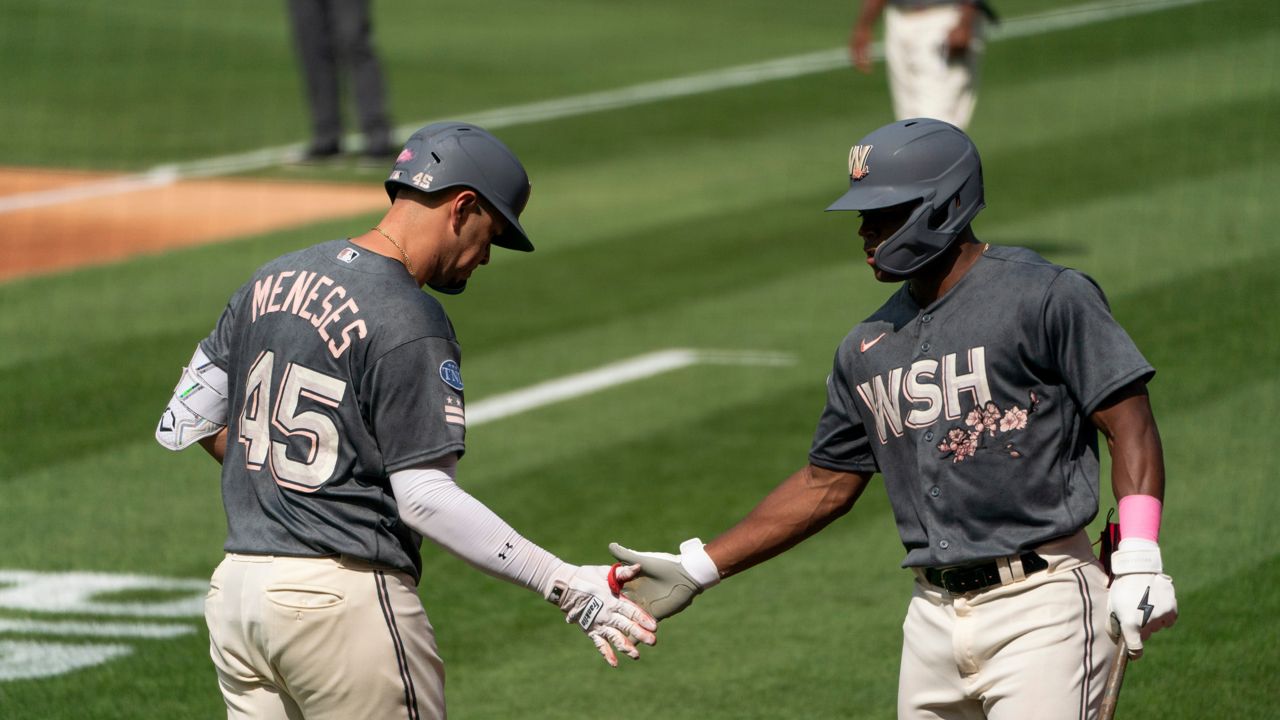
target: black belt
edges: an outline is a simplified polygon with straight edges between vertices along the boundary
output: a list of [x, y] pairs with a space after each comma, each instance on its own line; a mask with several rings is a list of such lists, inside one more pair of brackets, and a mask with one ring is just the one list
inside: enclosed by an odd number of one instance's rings
[[[1002, 584], [998, 562], [994, 560], [972, 565], [943, 568], [924, 568], [925, 579], [931, 584], [946, 589], [949, 593], [958, 594], [978, 591]], [[1023, 573], [1027, 575], [1046, 569], [1049, 563], [1035, 552], [1028, 552], [1019, 556], [1018, 560], [1022, 563]]]

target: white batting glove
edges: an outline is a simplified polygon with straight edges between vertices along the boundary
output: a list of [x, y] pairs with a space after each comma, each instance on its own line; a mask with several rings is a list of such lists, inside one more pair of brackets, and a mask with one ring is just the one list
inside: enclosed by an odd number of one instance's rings
[[1162, 562], [1159, 547], [1154, 541], [1138, 538], [1129, 538], [1121, 541], [1111, 560], [1114, 578], [1110, 589], [1108, 607], [1112, 621], [1112, 635], [1117, 637], [1122, 635], [1131, 658], [1139, 658], [1143, 652], [1143, 643], [1152, 633], [1174, 624], [1177, 618], [1177, 604], [1171, 577], [1162, 573]]
[[564, 611], [567, 623], [576, 623], [587, 634], [605, 660], [613, 667], [617, 666], [615, 647], [633, 659], [639, 658], [636, 642], [652, 646], [656, 643], [657, 621], [648, 613], [626, 598], [614, 595], [609, 579], [612, 571], [619, 583], [628, 581], [639, 572], [639, 567], [576, 566], [565, 563], [552, 577], [544, 597]]
[[719, 572], [698, 537], [680, 544], [680, 555], [662, 553], [633, 551], [613, 542], [609, 545], [610, 552], [620, 561], [640, 566], [640, 575], [626, 583], [625, 594], [639, 605], [660, 620], [680, 612], [691, 604], [695, 596], [721, 581]]

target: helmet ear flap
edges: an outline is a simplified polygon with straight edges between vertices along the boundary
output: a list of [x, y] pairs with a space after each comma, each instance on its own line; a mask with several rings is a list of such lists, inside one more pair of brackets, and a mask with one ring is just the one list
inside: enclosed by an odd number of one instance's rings
[[[964, 182], [946, 201], [933, 210], [927, 220], [927, 226], [930, 231], [937, 231], [941, 229], [948, 231], [957, 231], [961, 228], [950, 227], [954, 219], [959, 217], [966, 202], [965, 195], [966, 188], [970, 185], [971, 179]], [[978, 187], [981, 188], [980, 177]]]
[[931, 231], [936, 231], [945, 225], [950, 215], [950, 209], [951, 201], [948, 202], [933, 210], [927, 220], [927, 226]]

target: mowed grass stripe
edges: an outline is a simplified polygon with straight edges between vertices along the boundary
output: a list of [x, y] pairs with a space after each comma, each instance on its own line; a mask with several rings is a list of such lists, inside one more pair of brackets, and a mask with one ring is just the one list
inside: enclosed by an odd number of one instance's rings
[[[525, 297], [538, 311], [524, 314], [505, 313], [487, 304], [462, 306], [457, 314], [460, 326], [468, 331], [467, 354], [482, 364], [500, 347], [508, 359], [524, 344], [541, 343], [571, 328], [581, 347], [592, 347], [591, 332], [615, 325], [620, 317], [667, 316], [673, 328], [699, 303], [766, 284], [805, 283], [819, 257], [836, 257], [856, 268], [856, 250], [842, 238], [832, 238], [844, 222], [813, 210], [828, 198], [814, 196], [791, 214], [779, 214], [741, 233], [734, 230], [735, 213], [708, 224], [718, 230], [690, 249], [675, 227], [651, 237], [625, 238], [620, 244], [579, 248], [570, 262], [531, 268], [512, 267], [507, 276], [487, 279], [504, 288], [503, 297]], [[202, 335], [209, 320], [193, 313], [193, 327], [161, 333], [116, 335], [111, 342], [92, 343], [97, 357], [130, 357], [130, 362], [108, 362], [87, 373], [80, 355], [86, 345], [77, 342], [77, 353], [18, 364], [0, 371], [3, 399], [0, 412], [17, 437], [58, 437], [44, 449], [21, 442], [9, 447], [24, 449], [10, 456], [0, 477], [11, 476], [82, 447], [101, 448], [150, 424], [152, 409], [137, 401], [137, 387], [152, 387], [158, 403], [185, 347]], [[1105, 246], [1146, 244], [1146, 236], [1129, 234], [1123, 226], [1111, 226], [1097, 238], [1079, 237], [1086, 248], [1101, 253], [1100, 261], [1116, 253]], [[1193, 252], [1213, 228], [1211, 215], [1199, 219], [1207, 225], [1180, 235], [1175, 227], [1162, 227], [1163, 250]], [[988, 213], [998, 217], [1003, 208], [1020, 203], [1015, 192], [1010, 202], [995, 194]], [[650, 349], [646, 346], [606, 351], [599, 361]], [[1275, 290], [1263, 280], [1251, 289], [1261, 298], [1275, 298]], [[1193, 267], [1204, 262], [1186, 254], [1167, 262]], [[1216, 262], [1251, 245], [1240, 242], [1210, 260]], [[208, 306], [218, 306], [228, 290], [209, 293]], [[1191, 180], [1193, 187], [1218, 187], [1211, 177]], [[514, 376], [515, 385], [555, 375], [548, 371], [537, 377]], [[857, 291], [866, 297], [864, 311], [874, 307], [875, 291]], [[150, 313], [165, 313], [172, 303], [160, 300]], [[1075, 263], [1087, 270], [1098, 262], [1080, 256]], [[1132, 191], [1133, 183], [1115, 183], [1114, 192]], [[580, 274], [580, 266], [595, 269], [589, 280]], [[102, 416], [115, 416], [117, 423], [100, 423]], [[1178, 207], [1182, 204], [1166, 200], [1156, 206]], [[1214, 277], [1229, 277], [1236, 269], [1231, 267]], [[1089, 204], [1082, 201], [1078, 212], [1086, 216]], [[33, 316], [25, 320], [37, 334]], [[602, 288], [628, 288], [624, 294]], [[1246, 162], [1242, 152], [1231, 162]], [[998, 237], [999, 222], [991, 226]], [[985, 214], [979, 228], [987, 226]]]
[[[1271, 291], [1274, 262], [1280, 261], [1280, 253], [1272, 253], [1209, 272], [1195, 273], [1140, 292], [1111, 294], [1114, 311], [1160, 372], [1155, 389], [1176, 388], [1177, 407], [1194, 410], [1231, 392], [1242, 376], [1263, 383], [1280, 374], [1280, 345], [1271, 334], [1250, 334], [1257, 315], [1250, 299]], [[830, 328], [796, 346], [808, 359], [803, 367], [776, 372], [743, 370], [744, 376], [727, 378], [720, 372], [682, 373], [680, 377], [655, 380], [649, 386], [617, 391], [538, 413], [539, 419], [517, 419], [509, 422], [521, 435], [510, 439], [511, 428], [476, 430], [481, 469], [489, 452], [497, 453], [508, 473], [528, 469], [508, 462], [510, 458], [528, 460], [526, 453], [543, 444], [552, 450], [546, 458], [558, 468], [572, 462], [575, 448], [609, 442], [616, 426], [627, 441], [635, 441], [634, 425], [653, 431], [670, 424], [689, 424], [714, 434], [717, 423], [704, 421], [727, 399], [729, 403], [798, 395], [807, 396], [795, 414], [810, 424], [820, 407], [819, 379], [824, 368], [811, 358], [829, 356], [842, 333], [859, 318], [845, 313], [845, 322], [833, 317]], [[87, 409], [87, 429], [102, 425], [94, 419], [118, 406], [130, 410], [126, 415], [117, 410], [109, 439], [124, 439], [118, 429], [136, 430], [139, 423], [149, 429], [159, 408], [129, 399], [131, 383], [125, 378], [109, 384], [122, 389], [118, 397], [85, 391], [103, 404], [84, 408], [72, 404], [50, 416], [48, 427], [37, 427], [41, 434], [67, 435], [65, 426], [74, 423], [77, 410]], [[1168, 319], [1189, 296], [1216, 312], [1170, 324]], [[170, 463], [172, 457], [146, 439], [126, 443], [134, 452], [149, 449], [155, 463]], [[15, 474], [16, 487], [46, 486], [48, 469], [36, 471], [36, 477]], [[759, 315], [764, 322], [778, 322], [796, 309], [779, 305], [774, 316]], [[564, 438], [563, 442], [549, 442], [537, 428], [549, 428]], [[790, 418], [779, 401], [777, 413], [767, 413], [768, 420]], [[33, 415], [31, 406], [18, 402], [19, 417]], [[485, 447], [494, 435], [504, 438], [498, 447]], [[619, 403], [619, 395], [632, 395], [630, 400]], [[651, 399], [637, 406], [641, 396]], [[891, 288], [873, 286], [887, 293]]]
[[[835, 194], [843, 155], [858, 134], [887, 120], [888, 97], [879, 84], [850, 93], [845, 77], [822, 76], [761, 88], [729, 91], [665, 106], [564, 122], [560, 132], [577, 140], [562, 147], [542, 141], [540, 129], [512, 129], [512, 144], [530, 149], [530, 167], [541, 167], [538, 201], [529, 206], [530, 225], [541, 229], [538, 262], [577, 244], [610, 242], [621, 236], [672, 233], [672, 225], [716, 227], [726, 212], [750, 213], [753, 206], [798, 204], [804, 192]], [[1230, 88], [1202, 94], [1186, 92], [1185, 78], [1220, 76], [1239, 66], [1256, 65], [1273, 46], [1269, 39], [1253, 39], [1237, 44], [1217, 44], [1190, 55], [1185, 47], [1131, 59], [1118, 52], [1074, 68], [1076, 74], [1043, 83], [1032, 77], [987, 82], [974, 133], [985, 155], [991, 187], [1013, 187], [1048, 192], [1069, 185], [1075, 193], [1115, 192], [1099, 182], [1175, 181], [1190, 172], [1213, 172], [1224, 162], [1246, 162], [1280, 153], [1262, 124], [1277, 109], [1277, 88], [1264, 76], [1255, 76]], [[1166, 103], [1125, 102], [1125, 88], [1136, 87], [1148, 96], [1172, 98]], [[1005, 60], [1011, 66], [1030, 60], [1029, 50]], [[1003, 201], [998, 212], [1026, 205]], [[733, 117], [733, 123], [707, 122], [712, 117]], [[1044, 202], [1025, 206], [1042, 212]], [[1218, 113], [1228, 122], [1217, 127]]]
[[[729, 231], [710, 238], [693, 251], [679, 252], [680, 238], [661, 234], [662, 242], [647, 241], [634, 257], [621, 256], [611, 246], [583, 248], [573, 262], [502, 278], [505, 296], [526, 297], [540, 310], [521, 315], [468, 305], [457, 314], [458, 326], [469, 332], [468, 357], [477, 357], [482, 365], [502, 347], [504, 362], [519, 354], [519, 345], [545, 338], [553, 340], [567, 328], [584, 339], [576, 346], [592, 348], [591, 329], [614, 326], [620, 317], [669, 316], [671, 328], [695, 318], [688, 310], [699, 302], [746, 289], [746, 297], [756, 285], [810, 282], [805, 278], [814, 271], [814, 258], [796, 251], [796, 243], [806, 243], [809, 236], [831, 236], [833, 219], [810, 210], [793, 217], [781, 215], [742, 233]], [[16, 438], [57, 437], [53, 444], [19, 442], [9, 447], [23, 451], [6, 453], [0, 477], [11, 477], [57, 458], [106, 447], [151, 425], [155, 409], [137, 400], [139, 387], [151, 387], [158, 404], [186, 346], [192, 345], [204, 332], [202, 327], [191, 331], [122, 337], [110, 343], [94, 344], [99, 357], [130, 357], [130, 362], [109, 362], [87, 373], [79, 354], [49, 358], [0, 369], [0, 413]], [[1240, 283], [1235, 275], [1271, 265], [1254, 259], [1215, 272], [1213, 278], [1234, 278], [1217, 291], [1246, 287], [1257, 298], [1275, 297], [1276, 291], [1265, 274], [1254, 282]], [[776, 313], [807, 316], [821, 309], [777, 307]], [[514, 376], [518, 385], [564, 372], [565, 364], [535, 378]], [[860, 290], [867, 298], [863, 316], [878, 303], [873, 290]], [[591, 283], [579, 276], [578, 267], [594, 267]], [[843, 262], [857, 266], [855, 248], [848, 247]], [[606, 359], [652, 348], [620, 348]], [[1178, 305], [1176, 297], [1158, 305], [1163, 313]], [[1194, 236], [1183, 241], [1182, 249], [1194, 249], [1199, 240]], [[666, 267], [670, 257], [679, 257], [682, 264], [674, 269]], [[798, 229], [800, 241], [778, 241]], [[650, 284], [632, 280], [648, 276], [662, 279]], [[627, 287], [627, 293], [610, 294], [606, 288]], [[768, 318], [770, 302], [758, 311]], [[1202, 297], [1216, 290], [1210, 281]], [[115, 423], [101, 423], [104, 416], [114, 417]], [[561, 310], [566, 303], [574, 312]]]
[[[648, 104], [819, 73], [848, 66], [848, 56], [843, 47], [803, 55], [788, 57], [615, 89], [467, 114], [466, 119], [493, 130], [549, 121]], [[0, 213], [73, 202], [88, 197], [100, 197], [170, 184], [183, 178], [216, 176], [253, 170], [296, 160], [306, 148], [300, 141], [283, 147], [264, 148], [237, 154], [156, 166], [141, 174], [68, 188], [0, 198]], [[1115, 3], [1101, 2], [1075, 6], [1037, 16], [1008, 19], [991, 32], [992, 41], [1058, 32], [1121, 18], [1206, 2], [1208, 0], [1149, 0], [1145, 2]], [[407, 136], [428, 121], [421, 121], [395, 128], [395, 136]], [[364, 140], [359, 133], [351, 133], [343, 139], [344, 146], [359, 148]], [[878, 59], [884, 53], [878, 43], [873, 51]]]
[[[496, 391], [692, 337], [717, 338], [715, 345], [793, 350], [801, 363], [785, 371], [736, 377], [698, 367], [475, 430], [462, 481], [530, 536], [574, 562], [608, 562], [602, 546], [611, 538], [658, 550], [724, 529], [804, 457], [835, 342], [892, 289], [872, 282], [851, 246], [853, 218], [820, 214], [834, 169], [825, 151], [776, 152], [829, 138], [837, 146], [885, 107], [883, 94], [841, 121], [834, 85], [805, 82], [760, 100], [811, 107], [813, 125], [784, 112], [756, 120], [748, 103], [684, 102], [658, 133], [599, 117], [597, 146], [625, 132], [632, 161], [650, 141], [696, 131], [705, 143], [750, 148], [750, 158], [718, 150], [695, 156], [720, 162], [711, 184], [698, 188], [695, 168], [670, 187], [702, 196], [713, 208], [704, 215], [691, 199], [670, 213], [665, 203], [627, 204], [602, 191], [585, 194], [563, 253], [553, 235], [537, 254], [487, 267], [485, 282], [450, 306], [463, 336], [468, 384]], [[995, 241], [1029, 242], [1100, 277], [1118, 316], [1161, 371], [1152, 387], [1171, 478], [1163, 543], [1184, 611], [1178, 628], [1158, 636], [1127, 678], [1123, 713], [1130, 718], [1265, 717], [1278, 657], [1266, 629], [1275, 609], [1256, 592], [1280, 582], [1269, 533], [1277, 508], [1270, 484], [1277, 458], [1267, 419], [1280, 413], [1274, 293], [1265, 273], [1279, 259], [1267, 239], [1278, 209], [1261, 190], [1278, 181], [1270, 139], [1229, 118], [1222, 132], [1199, 138], [1204, 107], [1267, 97], [1262, 79], [1234, 77], [1240, 88], [1222, 89], [1190, 62], [1171, 60], [1190, 85], [1176, 100], [1122, 92], [1127, 84], [1173, 92], [1148, 60], [1114, 75], [1082, 67], [1089, 57], [1122, 58], [1123, 34], [1082, 34], [1053, 71], [1106, 82], [1062, 83], [1060, 97], [1031, 96], [1039, 115], [990, 84], [982, 97], [1019, 112], [979, 112], [978, 138], [1003, 173], [978, 230]], [[625, 715], [673, 717], [891, 717], [901, 622], [909, 585], [883, 491], [878, 482], [851, 515], [786, 556], [723, 584], [670, 624], [642, 662], [608, 674], [582, 638], [526, 592], [487, 578], [428, 545], [423, 593], [445, 651], [454, 714], [466, 717], [590, 717], [599, 713], [597, 682], [628, 698]], [[62, 413], [75, 406], [57, 395], [102, 392], [91, 380], [67, 379], [73, 371], [132, 386], [132, 393], [107, 389], [108, 417], [77, 421], [116, 425], [99, 451], [72, 443], [6, 485], [0, 540], [21, 567], [120, 569], [204, 578], [217, 559], [223, 531], [214, 467], [199, 451], [169, 455], [149, 440], [153, 420], [194, 340], [204, 333], [229, 292], [258, 261], [350, 226], [338, 224], [23, 285], [20, 293], [0, 292], [0, 363], [30, 362], [3, 381], [45, 386]], [[745, 230], [746, 244], [715, 244], [748, 255], [769, 238], [750, 233], [760, 217], [774, 216], [795, 256], [781, 259], [774, 275], [700, 293], [698, 272], [645, 273], [620, 286], [597, 283], [589, 269], [564, 280], [577, 289], [535, 288], [537, 303], [511, 303], [510, 280], [544, 257], [577, 264], [580, 239], [599, 230], [591, 212], [658, 215], [651, 227], [686, 238]], [[202, 636], [141, 645], [130, 659], [57, 680], [0, 686], [6, 717], [216, 717], [221, 711]], [[1041, 142], [1066, 137], [1123, 142], [1111, 129], [1142, 129], [1140, 104], [1149, 104], [1148, 147], [1118, 151], [1130, 164], [1105, 159], [1095, 171], [1126, 175], [1131, 182], [1103, 181], [1106, 193], [1071, 190], [1072, 202], [1032, 201], [1008, 186], [1050, 174], [1034, 165]], [[1205, 36], [1186, 50], [1199, 56], [1211, 41], [1224, 49], [1205, 61], [1217, 73], [1231, 56], [1263, 72], [1273, 55], [1251, 29], [1238, 47], [1230, 27], [1201, 23], [1181, 32]], [[503, 346], [509, 315], [564, 312], [566, 306], [599, 297], [620, 311], [580, 327], [554, 323]], [[163, 370], [142, 361], [134, 375], [59, 361], [43, 376], [35, 359], [78, 354], [105, 366], [136, 363], [127, 340], [154, 333], [170, 339], [145, 348], [175, 360]], [[678, 166], [690, 147], [674, 144], [670, 157], [647, 165], [594, 165], [618, 197], [657, 182], [663, 161]], [[600, 235], [627, 259], [658, 250], [686, 257], [679, 242], [652, 247], [620, 217]], [[23, 434], [28, 418], [0, 415], [11, 453], [57, 445], [61, 426]], [[1161, 179], [1140, 167], [1150, 154], [1189, 143], [1204, 154], [1226, 153], [1202, 167], [1158, 161]], [[634, 307], [608, 297], [635, 284], [667, 285], [685, 301]], [[555, 164], [558, 139], [531, 131], [570, 191], [575, 163]], [[758, 126], [789, 119], [800, 142], [780, 144]], [[720, 283], [718, 257], [695, 252], [687, 260]], [[725, 199], [747, 183], [723, 187], [734, 172], [770, 191]], [[1257, 163], [1246, 163], [1226, 143], [1260, 144]], [[720, 112], [742, 112], [750, 130], [736, 136]], [[1035, 135], [1013, 122], [1029, 115], [1040, 124]], [[1093, 183], [1088, 172], [1055, 181]], [[18, 295], [26, 318], [8, 317]], [[1254, 6], [1258, 26], [1275, 10]], [[1130, 23], [1163, 35], [1165, 24]], [[1105, 115], [1119, 98], [1134, 105]], [[1250, 657], [1249, 668], [1231, 669], [1237, 657]], [[1176, 132], [1161, 130], [1166, 109]], [[1038, 56], [1019, 53], [1022, 67]]]

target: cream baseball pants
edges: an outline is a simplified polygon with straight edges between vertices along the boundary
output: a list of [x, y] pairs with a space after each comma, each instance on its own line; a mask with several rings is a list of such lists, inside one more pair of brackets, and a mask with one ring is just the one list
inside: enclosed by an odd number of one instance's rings
[[981, 13], [974, 20], [973, 38], [968, 52], [961, 58], [948, 58], [947, 39], [960, 17], [959, 2], [903, 11], [890, 4], [885, 10], [885, 55], [896, 119], [927, 117], [943, 120], [964, 129], [971, 119], [976, 103], [981, 58], [985, 46], [983, 36], [985, 23]]
[[382, 718], [433, 720], [445, 718], [443, 691], [444, 671], [431, 627], [411, 576], [342, 558], [309, 558], [228, 554], [213, 574], [205, 610], [211, 643], [210, 651], [230, 720], [270, 720]]
[[1020, 579], [1005, 575], [1005, 583], [983, 591], [954, 595], [925, 581], [923, 571], [916, 570], [917, 578], [903, 628], [904, 637], [897, 709], [900, 720], [1029, 720], [1089, 720], [1097, 716], [1107, 675], [1118, 644], [1108, 635], [1107, 578], [1083, 531], [1034, 549], [1048, 562], [1048, 568]]

